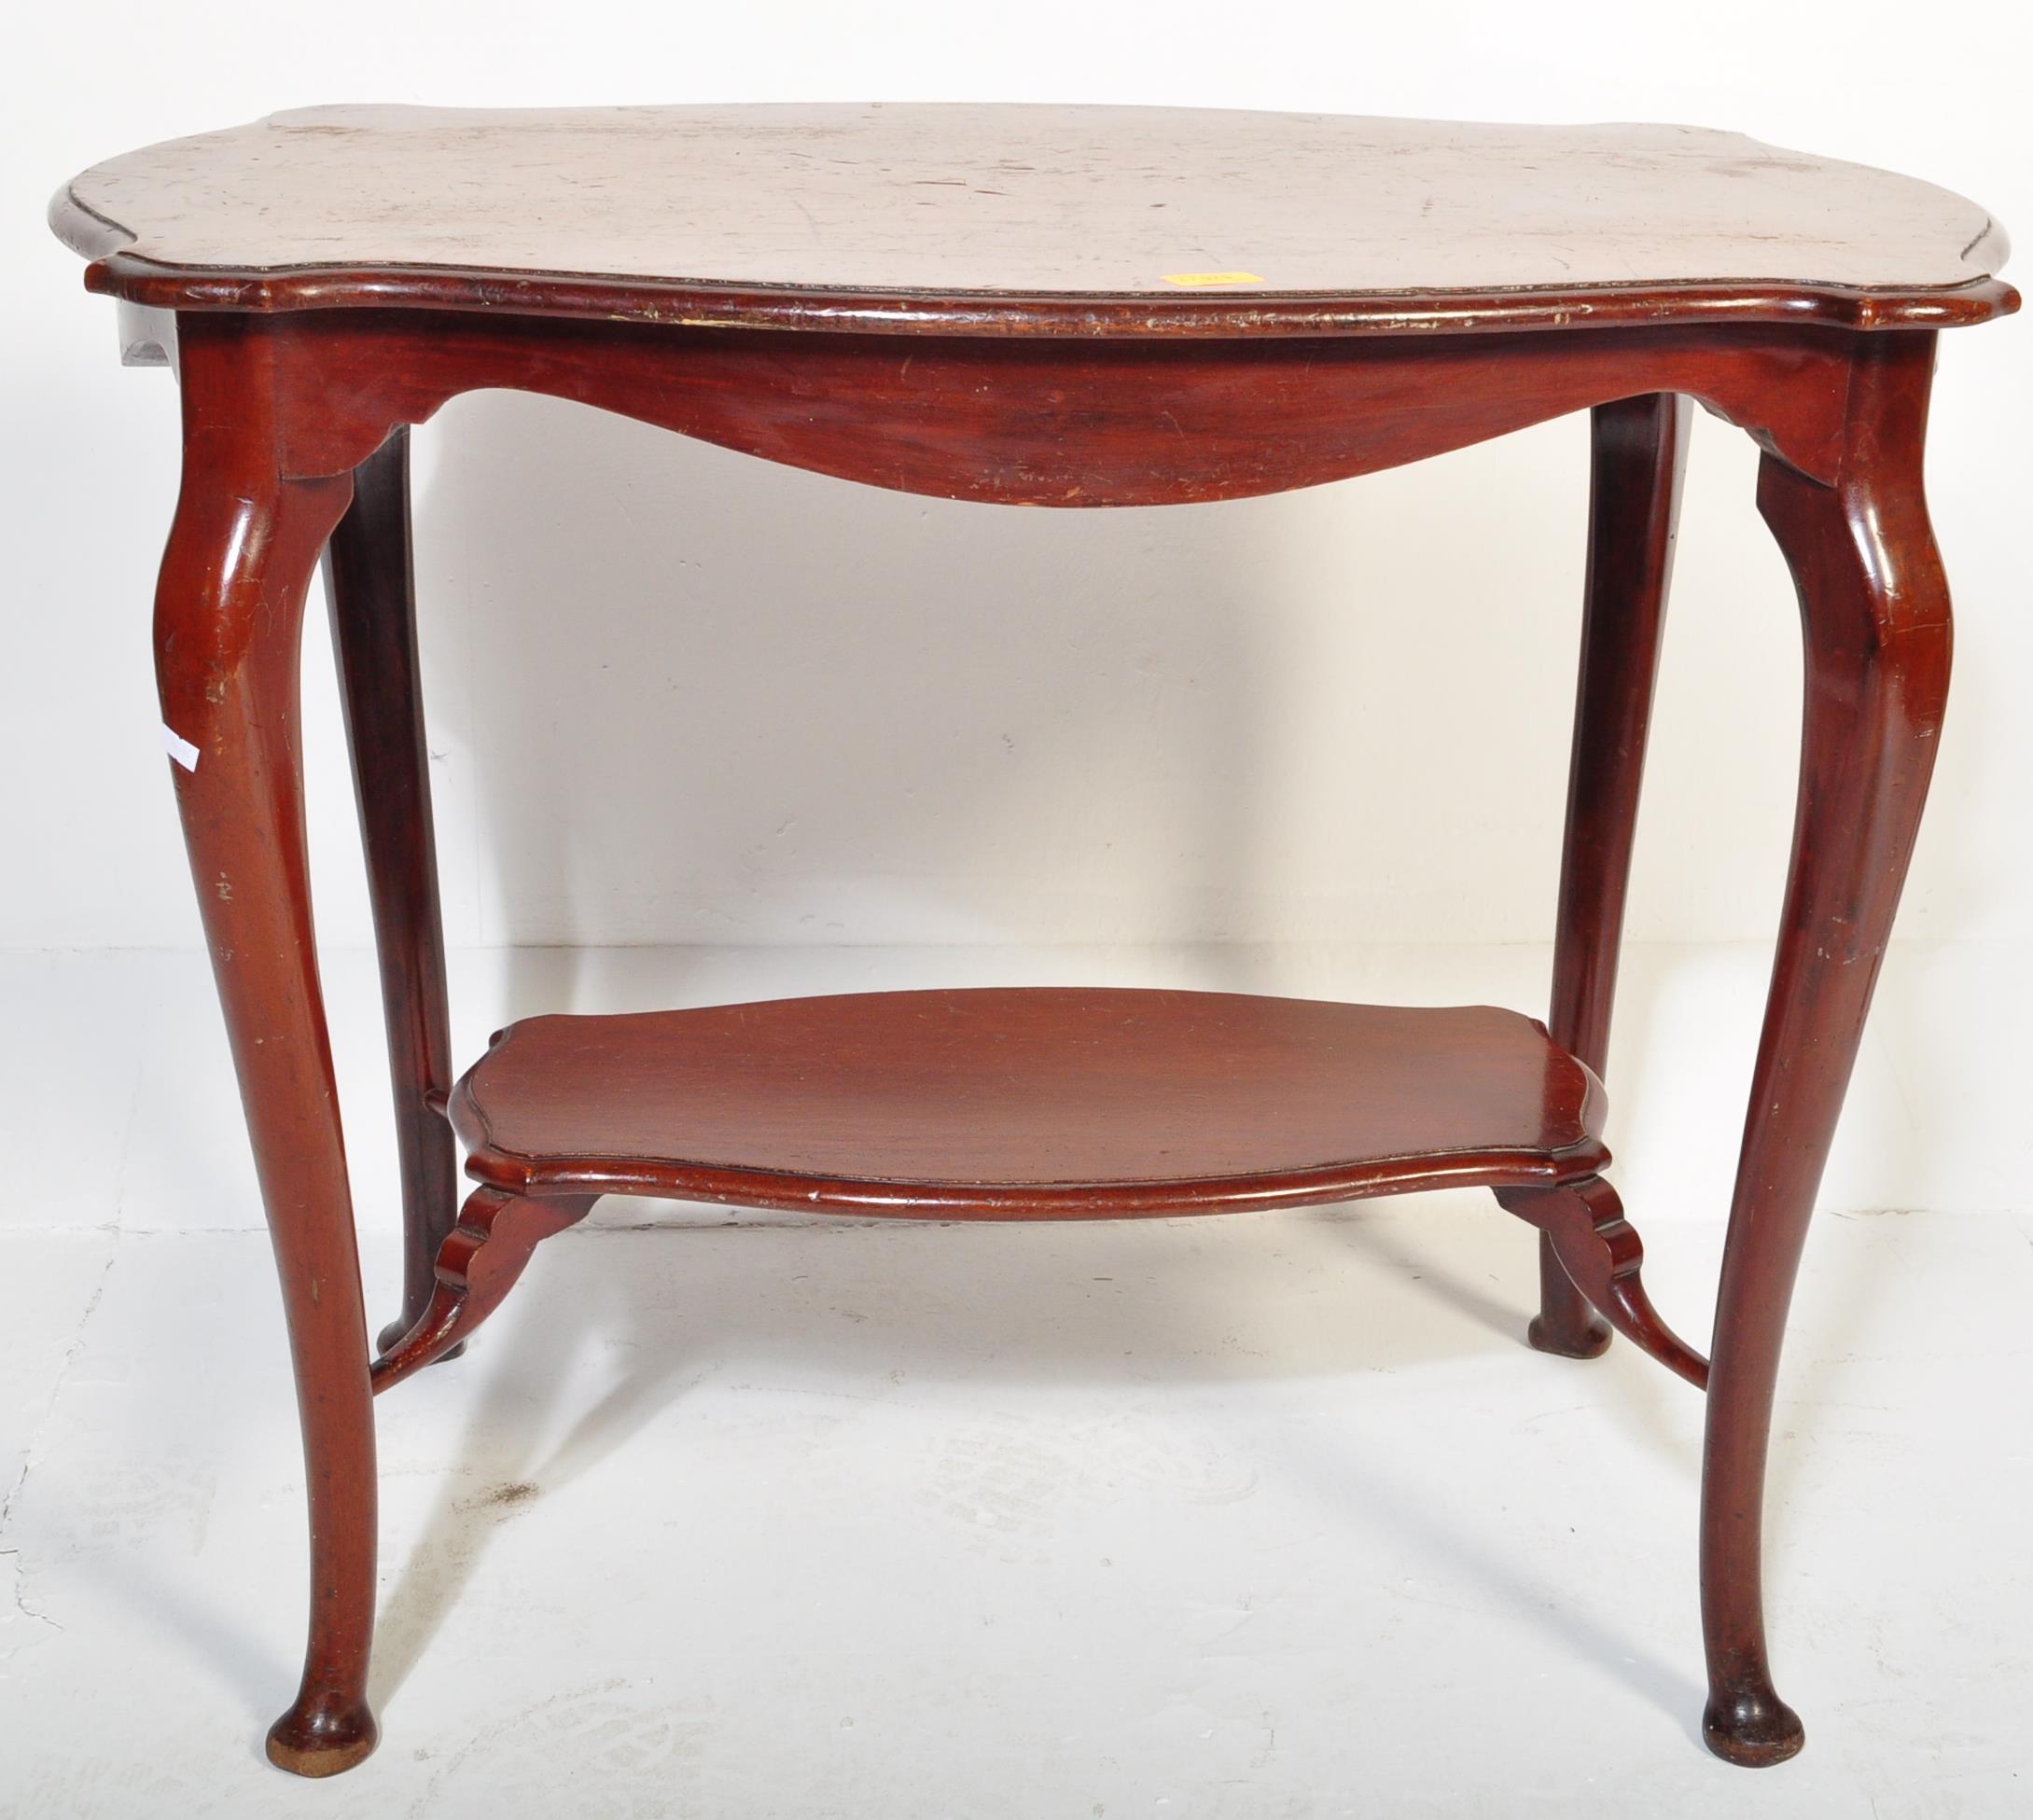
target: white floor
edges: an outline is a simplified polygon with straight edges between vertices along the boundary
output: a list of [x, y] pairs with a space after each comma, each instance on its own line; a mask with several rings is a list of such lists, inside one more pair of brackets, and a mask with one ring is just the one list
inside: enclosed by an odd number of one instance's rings
[[[1008, 1816], [1831, 1816], [1955, 1820], [2033, 1813], [2032, 1214], [2028, 1208], [2023, 991], [1994, 953], [1897, 952], [1796, 1307], [1772, 1499], [1773, 1627], [1781, 1687], [1809, 1723], [1806, 1754], [1772, 1772], [1732, 1771], [1702, 1752], [1693, 1554], [1700, 1398], [1625, 1346], [1587, 1366], [1526, 1350], [1532, 1236], [1477, 1194], [1198, 1222], [981, 1228], [802, 1222], [613, 1202], [548, 1248], [466, 1358], [402, 1386], [381, 1405], [383, 1592], [375, 1684], [383, 1748], [348, 1778], [306, 1785], [267, 1768], [258, 1741], [294, 1686], [304, 1595], [300, 1466], [272, 1271], [202, 962], [187, 955], [0, 956], [9, 1200], [0, 1222], [0, 1813], [79, 1815]], [[463, 1051], [509, 1011], [895, 983], [1093, 977], [1538, 1002], [1544, 955], [1511, 949], [1456, 955], [604, 954], [457, 957]], [[1762, 956], [1726, 951], [1635, 956], [1616, 1142], [1657, 1301], [1692, 1337], [1704, 1334]], [[340, 954], [328, 967], [375, 1318], [394, 1313], [391, 1177], [367, 963]]]

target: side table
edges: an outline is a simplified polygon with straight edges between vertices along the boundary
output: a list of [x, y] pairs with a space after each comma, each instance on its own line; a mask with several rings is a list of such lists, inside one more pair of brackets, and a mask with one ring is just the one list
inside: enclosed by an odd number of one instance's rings
[[[788, 106], [493, 112], [372, 107], [312, 110], [137, 151], [78, 176], [50, 212], [95, 290], [121, 299], [129, 354], [178, 370], [184, 478], [158, 590], [155, 638], [166, 745], [280, 1269], [308, 1463], [312, 1591], [306, 1670], [268, 1754], [307, 1776], [347, 1770], [377, 1742], [366, 1691], [375, 1588], [374, 1395], [454, 1350], [511, 1288], [536, 1244], [612, 1193], [937, 1218], [1053, 1218], [1219, 1212], [1476, 1184], [1540, 1232], [1540, 1349], [1589, 1358], [1617, 1331], [1707, 1395], [1700, 1558], [1712, 1749], [1746, 1766], [1792, 1756], [1803, 1729], [1772, 1686], [1761, 1613], [1761, 1514], [1774, 1383], [1793, 1277], [1922, 810], [1949, 679], [1950, 604], [1922, 491], [1922, 449], [1937, 332], [2012, 312], [2003, 234], [1980, 208], [1919, 182], [1687, 128], [1539, 128], [1112, 107]], [[1551, 1013], [1376, 1007], [1206, 993], [1045, 990], [885, 993], [515, 1024], [453, 1082], [409, 558], [407, 427], [482, 386], [546, 392], [796, 466], [922, 494], [1017, 505], [1094, 507], [1232, 499], [1378, 471], [1585, 408], [1593, 413], [1590, 549]], [[1602, 1071], [1691, 400], [1750, 433], [1762, 450], [1758, 503], [1798, 583], [1807, 675], [1797, 819], [1774, 975], [1750, 1094], [1708, 1358], [1670, 1331], [1643, 1291], [1640, 1245], [1604, 1174]], [[311, 570], [326, 561], [381, 959], [408, 1232], [404, 1308], [370, 1351], [312, 925], [300, 780], [298, 646]]]

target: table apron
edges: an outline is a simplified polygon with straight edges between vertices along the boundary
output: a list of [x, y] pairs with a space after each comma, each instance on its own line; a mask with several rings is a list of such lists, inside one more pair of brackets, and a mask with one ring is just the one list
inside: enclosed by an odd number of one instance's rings
[[1266, 494], [1387, 469], [1613, 400], [1665, 392], [1692, 396], [1816, 480], [1833, 481], [1842, 445], [1849, 373], [1860, 345], [1888, 334], [1773, 325], [1460, 335], [1145, 342], [797, 333], [390, 310], [253, 315], [186, 313], [177, 323], [182, 359], [224, 360], [271, 394], [281, 474], [300, 479], [350, 473], [399, 426], [423, 422], [453, 396], [481, 389], [514, 389], [574, 400], [784, 465], [911, 493], [1011, 505], [1084, 507], [1179, 504]]

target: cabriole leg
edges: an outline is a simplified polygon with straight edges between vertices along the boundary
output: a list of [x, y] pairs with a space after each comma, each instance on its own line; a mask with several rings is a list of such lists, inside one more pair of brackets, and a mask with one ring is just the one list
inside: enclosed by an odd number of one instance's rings
[[378, 1731], [365, 1694], [375, 1592], [376, 1468], [363, 1305], [340, 1121], [313, 939], [299, 754], [299, 662], [303, 601], [319, 551], [348, 502], [347, 479], [286, 480], [279, 475], [272, 384], [264, 364], [247, 353], [240, 319], [187, 319], [182, 339], [184, 468], [180, 497], [159, 582], [155, 635], [161, 713], [185, 758], [172, 771], [280, 1276], [302, 1425], [310, 1515], [311, 1605], [305, 1667], [297, 1700], [268, 1734], [271, 1760], [301, 1775], [327, 1775], [350, 1768], [372, 1751]]
[[[1558, 909], [1550, 1025], [1553, 1038], [1600, 1077], [1604, 1077], [1636, 813], [1678, 513], [1691, 406], [1686, 398], [1655, 393], [1599, 406], [1592, 412], [1592, 486], [1583, 625]], [[1550, 1236], [1540, 1239], [1541, 1310], [1528, 1330], [1533, 1346], [1574, 1358], [1598, 1356], [1609, 1344], [1610, 1329], [1565, 1270]]]
[[400, 1167], [405, 1236], [404, 1298], [400, 1316], [382, 1331], [378, 1343], [386, 1350], [412, 1327], [430, 1301], [437, 1254], [456, 1220], [460, 1187], [454, 1137], [441, 1112], [453, 1080], [443, 940], [418, 659], [411, 537], [408, 430], [400, 427], [354, 475], [353, 502], [332, 535], [327, 555], [326, 580], [347, 727], [378, 952]]
[[1922, 493], [1922, 452], [1934, 336], [1904, 331], [1856, 336], [1840, 472], [1832, 487], [1809, 479], [1769, 452], [1762, 461], [1758, 503], [1790, 567], [1799, 593], [1805, 646], [1805, 703], [1801, 773], [1789, 875], [1727, 1234], [1713, 1345], [1703, 1486], [1702, 1593], [1710, 1687], [1704, 1733], [1716, 1754], [1744, 1766], [1777, 1763], [1801, 1749], [1803, 1728], [1772, 1686], [1762, 1617], [1761, 1526], [1767, 1445], [1784, 1324], [1806, 1230], [1907, 868], [1938, 743], [1950, 666], [1950, 604]]

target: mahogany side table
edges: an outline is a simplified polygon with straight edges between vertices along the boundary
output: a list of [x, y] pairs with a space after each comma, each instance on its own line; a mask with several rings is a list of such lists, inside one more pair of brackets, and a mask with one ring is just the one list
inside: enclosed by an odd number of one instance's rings
[[[511, 1288], [536, 1243], [614, 1193], [938, 1218], [1053, 1218], [1221, 1212], [1476, 1184], [1540, 1232], [1540, 1349], [1589, 1358], [1617, 1331], [1707, 1395], [1700, 1552], [1711, 1748], [1746, 1766], [1789, 1757], [1803, 1730], [1771, 1682], [1761, 1613], [1761, 1513], [1774, 1382], [1793, 1277], [1921, 813], [1948, 685], [1951, 610], [1921, 484], [1935, 332], [2012, 312], [2003, 234], [1980, 208], [1916, 181], [1687, 128], [1543, 128], [1115, 108], [841, 106], [477, 112], [369, 107], [309, 111], [137, 151], [78, 176], [51, 207], [93, 290], [123, 299], [129, 352], [179, 371], [185, 472], [158, 591], [155, 634], [165, 740], [282, 1279], [307, 1458], [313, 1598], [301, 1690], [268, 1735], [272, 1759], [307, 1776], [349, 1769], [378, 1739], [365, 1690], [376, 1583], [373, 1396], [454, 1350]], [[405, 436], [451, 396], [489, 386], [572, 398], [794, 466], [936, 496], [1063, 507], [1232, 499], [1388, 468], [1585, 408], [1594, 432], [1586, 602], [1549, 1023], [1493, 1008], [1403, 1009], [1203, 993], [1038, 990], [887, 993], [516, 1024], [454, 1085], [417, 670]], [[1605, 1176], [1603, 1067], [1690, 400], [1749, 432], [1763, 451], [1757, 502], [1796, 578], [1805, 646], [1804, 733], [1791, 862], [1706, 1358], [1664, 1326], [1640, 1285], [1640, 1245]], [[381, 959], [408, 1232], [403, 1311], [370, 1350], [312, 926], [299, 769], [298, 646], [309, 577], [327, 565]]]

